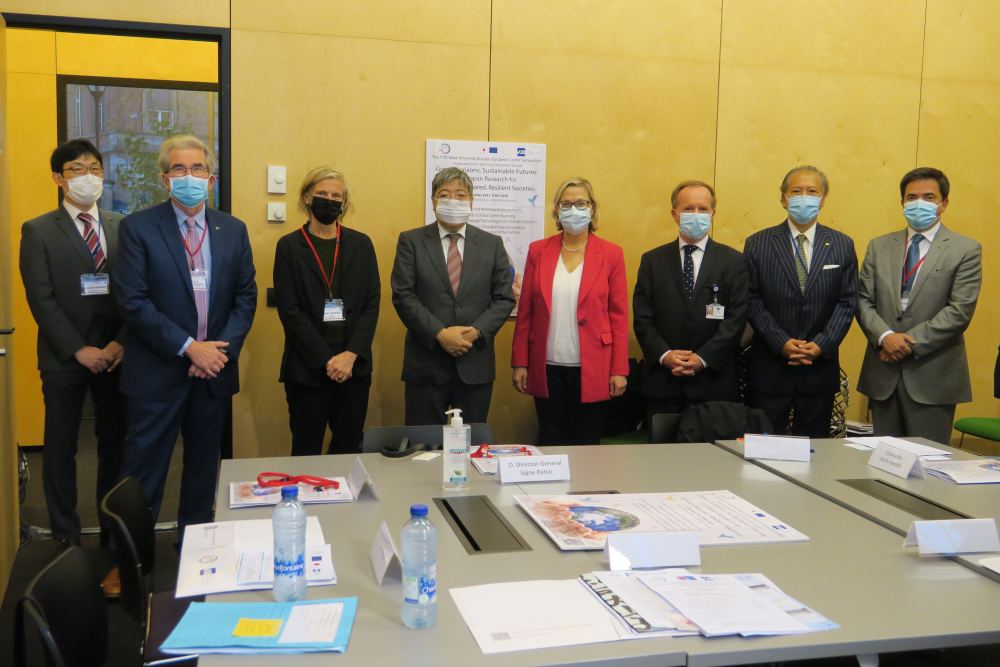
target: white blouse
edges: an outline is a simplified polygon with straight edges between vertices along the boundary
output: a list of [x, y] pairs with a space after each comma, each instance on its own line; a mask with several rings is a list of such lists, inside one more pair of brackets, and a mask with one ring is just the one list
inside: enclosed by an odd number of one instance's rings
[[577, 319], [577, 310], [583, 267], [583, 262], [571, 273], [567, 269], [560, 254], [553, 281], [551, 302], [552, 306], [551, 318], [548, 329], [546, 360], [548, 364], [563, 366], [580, 366], [580, 354], [579, 333]]

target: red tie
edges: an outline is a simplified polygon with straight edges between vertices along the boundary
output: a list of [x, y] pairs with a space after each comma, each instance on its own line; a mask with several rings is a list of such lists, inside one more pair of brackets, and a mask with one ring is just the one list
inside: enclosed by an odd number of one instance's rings
[[451, 233], [447, 235], [451, 240], [451, 244], [448, 251], [447, 267], [454, 294], [457, 295], [461, 278], [462, 268], [462, 258], [459, 252], [458, 245], [458, 240], [460, 236], [458, 233]]
[[87, 213], [81, 212], [78, 216], [84, 225], [84, 239], [91, 253], [97, 273], [103, 273], [106, 265], [106, 258], [100, 242], [99, 234], [95, 232], [93, 225], [93, 217]]
[[[208, 310], [207, 295], [207, 291], [195, 290], [194, 292], [198, 317], [198, 324], [197, 341], [202, 342], [207, 338], [207, 314]], [[204, 269], [197, 231], [196, 222], [195, 218], [186, 218], [187, 230], [187, 248], [198, 248], [198, 250], [193, 256], [189, 256], [190, 262], [194, 269]]]

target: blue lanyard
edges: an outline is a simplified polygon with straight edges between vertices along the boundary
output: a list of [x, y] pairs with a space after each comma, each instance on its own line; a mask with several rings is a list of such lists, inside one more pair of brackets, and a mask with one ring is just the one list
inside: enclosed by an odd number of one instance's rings
[[800, 253], [798, 245], [796, 239], [792, 234], [791, 230], [789, 230], [790, 237], [793, 243], [793, 247], [798, 258], [800, 264], [807, 275], [809, 274], [809, 268], [807, 268]]

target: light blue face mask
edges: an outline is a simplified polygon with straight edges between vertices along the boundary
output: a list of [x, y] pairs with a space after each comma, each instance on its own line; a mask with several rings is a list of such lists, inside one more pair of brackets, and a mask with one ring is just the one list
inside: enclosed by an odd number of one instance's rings
[[821, 197], [804, 195], [789, 197], [787, 200], [788, 205], [787, 209], [789, 215], [793, 221], [800, 225], [805, 225], [810, 223], [817, 218], [820, 210]]
[[919, 231], [926, 230], [935, 224], [939, 218], [937, 211], [939, 207], [937, 204], [924, 200], [916, 200], [905, 203], [903, 213], [909, 225]]
[[712, 214], [708, 213], [694, 212], [682, 212], [680, 215], [679, 231], [685, 238], [696, 241], [704, 237], [709, 231], [711, 224]]
[[186, 175], [179, 178], [170, 178], [170, 195], [174, 199], [182, 206], [189, 208], [193, 208], [198, 206], [208, 198], [208, 179], [198, 178], [192, 175]]
[[589, 208], [581, 210], [574, 206], [567, 210], [560, 210], [559, 216], [559, 220], [564, 230], [573, 235], [581, 234], [589, 225], [591, 221], [591, 213]]

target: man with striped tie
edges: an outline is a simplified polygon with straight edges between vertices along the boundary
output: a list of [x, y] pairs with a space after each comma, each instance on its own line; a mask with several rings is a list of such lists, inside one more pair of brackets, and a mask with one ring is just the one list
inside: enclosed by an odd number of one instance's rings
[[158, 163], [169, 200], [126, 217], [121, 226], [119, 260], [113, 273], [113, 292], [128, 329], [120, 390], [129, 397], [129, 418], [132, 429], [126, 440], [121, 477], [132, 476], [139, 481], [151, 506], [154, 522], [159, 512], [173, 449], [179, 432], [184, 439], [183, 466], [178, 513], [178, 540], [187, 525], [211, 522], [221, 441], [231, 397], [239, 391], [238, 358], [256, 311], [257, 291], [252, 253], [245, 223], [206, 204], [215, 181], [215, 156], [198, 137], [183, 135], [167, 139], [161, 146]]
[[868, 341], [857, 390], [868, 397], [876, 436], [921, 436], [946, 445], [950, 443], [956, 404], [973, 401], [964, 334], [975, 312], [982, 281], [982, 251], [981, 244], [944, 226], [942, 218], [949, 204], [950, 182], [943, 172], [933, 168], [917, 168], [905, 174], [899, 186], [907, 228], [878, 237], [869, 243], [860, 274], [860, 301], [857, 319]]
[[395, 309], [407, 329], [402, 374], [405, 385], [405, 425], [444, 424], [448, 408], [461, 408], [465, 423], [487, 422], [495, 374], [494, 338], [515, 305], [507, 252], [501, 238], [467, 223], [472, 211], [473, 183], [464, 171], [452, 166], [439, 172], [433, 180], [431, 193], [436, 222], [400, 234], [390, 281]]
[[[103, 191], [102, 156], [89, 141], [77, 139], [59, 146], [50, 157], [53, 179], [63, 192], [63, 203], [57, 209], [23, 224], [20, 251], [20, 269], [30, 310], [38, 326], [37, 355], [45, 406], [43, 465], [43, 484], [53, 537], [63, 546], [80, 545], [81, 524], [77, 511], [76, 453], [82, 410], [86, 394], [90, 391], [95, 411], [95, 432], [98, 443], [97, 504], [117, 481], [126, 427], [124, 397], [118, 392], [124, 328], [109, 290], [108, 275], [117, 257], [119, 214], [99, 209], [98, 204]], [[102, 545], [107, 543], [107, 527], [102, 527]]]

